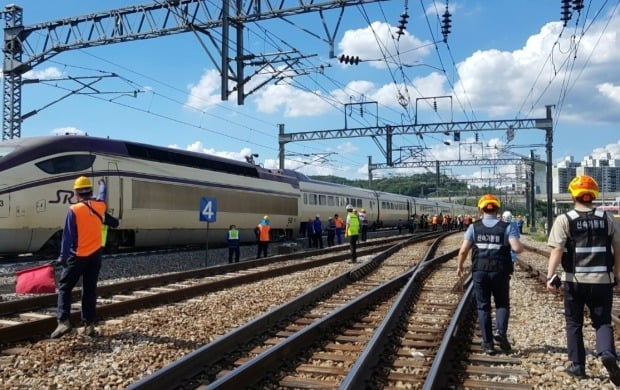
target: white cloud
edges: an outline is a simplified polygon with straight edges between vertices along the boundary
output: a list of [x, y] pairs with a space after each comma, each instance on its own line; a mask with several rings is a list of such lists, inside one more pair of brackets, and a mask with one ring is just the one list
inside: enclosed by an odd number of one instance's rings
[[87, 132], [74, 127], [68, 127], [56, 128], [52, 130], [52, 134], [55, 135], [87, 135]]
[[220, 93], [221, 79], [217, 70], [211, 69], [204, 72], [198, 84], [188, 86], [189, 90], [189, 95], [185, 105], [194, 109], [203, 110], [221, 102], [221, 91]]
[[246, 161], [246, 156], [250, 156], [252, 154], [252, 150], [249, 148], [242, 148], [239, 152], [227, 151], [218, 151], [212, 148], [208, 148], [200, 141], [196, 141], [183, 148], [175, 144], [169, 146], [169, 147], [178, 149], [182, 149], [190, 151], [202, 153], [244, 162]]
[[22, 77], [25, 79], [38, 79], [42, 80], [46, 79], [59, 78], [63, 76], [63, 74], [58, 68], [54, 67], [50, 67], [40, 70], [36, 70], [34, 69], [24, 73]]
[[320, 90], [314, 93], [298, 89], [286, 84], [277, 84], [264, 87], [258, 92], [257, 99], [255, 99], [257, 106], [257, 111], [265, 113], [274, 113], [279, 109], [283, 109], [284, 116], [289, 117], [316, 116], [323, 114], [333, 107], [324, 99], [320, 97]]
[[387, 68], [386, 61], [394, 65], [399, 63], [408, 64], [414, 63], [422, 58], [426, 57], [430, 52], [430, 42], [421, 40], [416, 37], [405, 30], [403, 35], [397, 41], [396, 27], [383, 22], [373, 22], [370, 26], [359, 29], [346, 31], [338, 46], [341, 53], [347, 56], [358, 57], [372, 67], [379, 68]]
[[620, 140], [616, 143], [609, 144], [603, 147], [596, 148], [588, 155], [594, 158], [601, 159], [606, 159], [608, 153], [612, 159], [620, 159]]
[[[617, 108], [619, 96], [620, 75], [617, 71], [617, 64], [620, 60], [618, 36], [620, 29], [620, 17], [605, 17], [594, 23], [583, 36], [572, 37], [568, 30], [563, 30], [560, 22], [546, 23], [538, 33], [530, 37], [522, 48], [514, 51], [482, 50], [476, 52], [457, 65], [460, 79], [455, 88], [460, 101], [470, 102], [475, 110], [483, 110], [494, 116], [513, 114], [522, 106], [522, 115], [528, 114], [533, 104], [536, 111], [544, 109], [543, 104], [555, 103], [565, 87], [566, 97], [561, 115], [564, 121], [589, 121], [594, 117], [602, 121], [620, 120], [620, 112]], [[593, 84], [598, 89], [592, 90]]]
[[611, 100], [617, 104], [620, 104], [620, 86], [617, 86], [607, 82], [608, 83], [602, 83], [598, 85], [597, 86], [598, 91], [603, 95], [607, 97]]

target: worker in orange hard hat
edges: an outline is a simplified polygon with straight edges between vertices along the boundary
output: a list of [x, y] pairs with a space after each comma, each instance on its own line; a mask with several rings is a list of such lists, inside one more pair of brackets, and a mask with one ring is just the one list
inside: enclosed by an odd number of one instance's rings
[[[517, 228], [496, 218], [502, 204], [493, 194], [485, 194], [478, 200], [478, 207], [483, 214], [483, 218], [472, 223], [467, 229], [458, 256], [457, 273], [459, 277], [464, 277], [464, 270], [463, 266], [471, 248], [472, 252], [472, 266], [471, 270], [474, 293], [477, 304], [479, 325], [483, 341], [482, 348], [484, 352], [491, 355], [495, 353], [495, 341], [503, 352], [511, 352], [511, 346], [507, 336], [510, 307], [509, 300], [510, 276], [513, 271], [513, 264], [511, 256], [511, 250], [520, 253], [524, 250]], [[495, 305], [495, 324], [496, 334], [493, 336], [491, 295]]]
[[[552, 248], [549, 258], [547, 277], [547, 289], [555, 292], [559, 288], [563, 288], [565, 325], [567, 336], [567, 349], [570, 365], [565, 369], [568, 374], [578, 378], [586, 378], [586, 354], [583, 337], [584, 307], [588, 306], [592, 325], [596, 331], [596, 350], [608, 372], [610, 379], [616, 386], [620, 386], [620, 369], [616, 361], [616, 355], [614, 331], [611, 321], [611, 312], [613, 300], [613, 289], [620, 279], [620, 232], [611, 215], [596, 209], [592, 202], [599, 196], [599, 187], [595, 180], [587, 175], [578, 175], [567, 185], [574, 202], [574, 209], [566, 213], [557, 216], [549, 233], [548, 244]], [[562, 263], [563, 272], [561, 278], [556, 275], [556, 269]]]

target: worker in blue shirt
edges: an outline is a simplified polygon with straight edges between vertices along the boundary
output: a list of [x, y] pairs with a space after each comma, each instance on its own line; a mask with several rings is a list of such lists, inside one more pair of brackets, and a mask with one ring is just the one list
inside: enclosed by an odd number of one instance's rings
[[66, 217], [61, 243], [61, 250], [57, 263], [63, 267], [58, 284], [58, 303], [57, 312], [58, 326], [51, 335], [51, 338], [57, 338], [71, 331], [70, 314], [73, 288], [82, 277], [82, 319], [85, 324], [84, 334], [88, 336], [95, 336], [96, 306], [96, 290], [101, 264], [102, 242], [102, 230], [105, 218], [106, 206], [105, 202], [106, 194], [105, 182], [101, 179], [97, 198], [93, 198], [93, 190], [91, 180], [83, 175], [75, 180], [73, 188], [78, 201], [70, 207]]

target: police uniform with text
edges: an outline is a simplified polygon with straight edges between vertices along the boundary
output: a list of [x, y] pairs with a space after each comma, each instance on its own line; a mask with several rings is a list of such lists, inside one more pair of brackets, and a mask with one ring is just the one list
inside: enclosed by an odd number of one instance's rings
[[[483, 341], [482, 348], [487, 354], [495, 354], [494, 341], [498, 343], [501, 350], [507, 353], [511, 351], [511, 346], [507, 336], [508, 325], [510, 313], [510, 276], [513, 271], [513, 266], [510, 253], [511, 249], [519, 253], [523, 251], [523, 247], [519, 239], [518, 231], [512, 229], [512, 225], [497, 219], [496, 214], [501, 207], [499, 199], [490, 193], [481, 197], [478, 202], [478, 207], [483, 214], [483, 218], [470, 225], [465, 233], [464, 239], [458, 254], [457, 267], [457, 273], [460, 277], [464, 277], [464, 263], [471, 248], [473, 290], [476, 300], [479, 325]], [[497, 333], [493, 337], [491, 297], [495, 305], [495, 327]]]
[[491, 217], [480, 220], [473, 224], [474, 238], [472, 250], [472, 275], [474, 282], [474, 291], [477, 302], [478, 315], [483, 341], [488, 344], [493, 344], [491, 305], [491, 294], [494, 300], [496, 309], [496, 326], [499, 334], [505, 336], [507, 332], [509, 313], [509, 282], [513, 267], [510, 252], [510, 247], [505, 241], [506, 230], [509, 226], [506, 222], [499, 221], [492, 227], [485, 226], [484, 219], [496, 219]]
[[561, 249], [562, 280], [568, 356], [571, 364], [566, 370], [570, 375], [585, 379], [586, 352], [583, 339], [584, 307], [588, 307], [593, 328], [596, 332], [596, 352], [600, 355], [613, 383], [620, 386], [620, 371], [616, 362], [616, 353], [611, 314], [613, 297], [615, 257], [614, 252], [620, 250], [620, 238], [612, 220], [605, 212], [592, 207], [592, 202], [598, 195], [598, 186], [592, 178], [583, 174], [573, 179], [569, 185], [569, 191], [575, 200], [575, 209], [561, 215], [554, 221], [547, 244], [553, 248], [550, 257], [548, 275], [550, 281], [553, 277], [557, 263], [554, 256], [558, 256]]

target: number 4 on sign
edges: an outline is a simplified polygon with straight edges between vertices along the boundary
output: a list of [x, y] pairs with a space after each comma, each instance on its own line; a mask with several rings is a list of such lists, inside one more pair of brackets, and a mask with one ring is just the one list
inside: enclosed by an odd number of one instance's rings
[[212, 222], [216, 222], [217, 206], [217, 202], [216, 198], [201, 198], [200, 205], [199, 213], [199, 217], [200, 221]]

